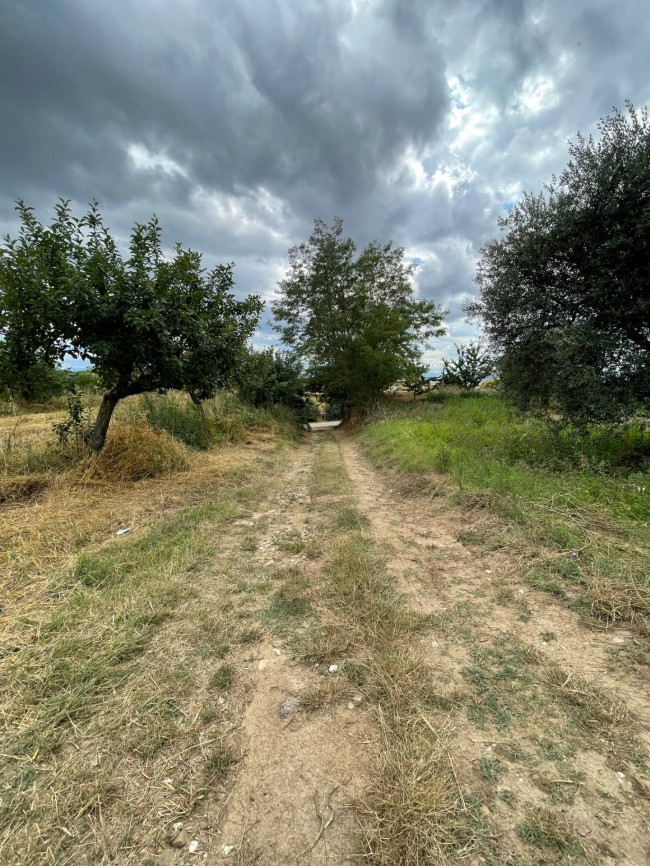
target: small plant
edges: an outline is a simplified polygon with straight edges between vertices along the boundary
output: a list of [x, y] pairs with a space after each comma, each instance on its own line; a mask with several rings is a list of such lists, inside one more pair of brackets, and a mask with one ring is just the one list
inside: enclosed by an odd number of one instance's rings
[[223, 664], [215, 671], [209, 683], [209, 687], [227, 691], [232, 682], [234, 673], [232, 666], [225, 664]]
[[69, 392], [67, 399], [67, 410], [65, 419], [60, 422], [53, 422], [52, 427], [60, 446], [67, 447], [71, 444], [78, 455], [87, 448], [92, 427], [92, 421], [89, 408], [84, 406], [81, 396], [75, 388]]
[[495, 785], [506, 770], [502, 762], [497, 758], [484, 757], [479, 760], [479, 770], [482, 777], [485, 781]]
[[238, 759], [237, 755], [229, 748], [223, 745], [219, 745], [214, 750], [208, 759], [205, 766], [204, 773], [207, 782], [211, 785], [221, 782], [225, 777], [230, 767], [236, 763]]

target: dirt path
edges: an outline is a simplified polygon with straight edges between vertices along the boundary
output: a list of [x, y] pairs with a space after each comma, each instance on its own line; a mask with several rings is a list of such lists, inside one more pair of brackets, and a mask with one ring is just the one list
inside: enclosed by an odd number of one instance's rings
[[[459, 533], [483, 519], [449, 507], [445, 497], [432, 498], [402, 491], [398, 480], [378, 477], [352, 440], [340, 439], [345, 464], [377, 540], [390, 551], [389, 569], [400, 578], [400, 587], [415, 608], [429, 617], [433, 627], [422, 639], [428, 663], [451, 694], [457, 692], [457, 708], [453, 715], [453, 748], [466, 788], [483, 801], [498, 840], [499, 862], [584, 862], [642, 864], [650, 861], [650, 819], [647, 758], [650, 751], [650, 693], [646, 680], [610, 662], [612, 650], [634, 646], [634, 636], [622, 628], [612, 631], [594, 630], [577, 615], [544, 593], [533, 590], [513, 575], [509, 563], [495, 554], [479, 555], [458, 541]], [[522, 860], [508, 860], [508, 851]]]
[[[611, 650], [633, 645], [626, 631], [593, 631], [572, 611], [522, 583], [500, 552], [477, 552], [459, 541], [484, 517], [458, 509], [444, 496], [424, 496], [371, 469], [353, 439], [327, 430], [311, 435], [294, 452], [260, 453], [245, 473], [235, 466], [212, 504], [174, 525], [178, 540], [167, 549], [165, 524], [148, 542], [167, 570], [159, 576], [154, 562], [149, 583], [133, 585], [134, 601], [164, 622], [131, 669], [126, 690], [98, 692], [100, 711], [71, 725], [71, 741], [45, 760], [33, 745], [14, 759], [30, 763], [10, 791], [13, 820], [19, 828], [21, 809], [48, 807], [49, 831], [37, 824], [29, 833], [29, 850], [15, 832], [7, 834], [15, 863], [57, 862], [160, 866], [227, 863], [262, 866], [367, 863], [385, 866], [467, 863], [471, 866], [648, 863], [650, 828], [648, 766], [650, 711], [647, 685], [631, 668], [613, 665]], [[149, 551], [144, 534], [131, 550]], [[176, 582], [177, 603], [167, 595], [172, 581]], [[84, 597], [98, 604], [92, 585]]]
[[[406, 493], [373, 471], [351, 438], [313, 435], [293, 473], [278, 496], [273, 515], [260, 542], [260, 564], [270, 555], [277, 570], [296, 569], [312, 588], [326, 581], [327, 566], [298, 549], [313, 530], [334, 546], [321, 522], [338, 507], [357, 509], [367, 523], [363, 531], [381, 553], [387, 573], [396, 578], [408, 608], [427, 619], [413, 642], [431, 673], [446, 710], [444, 732], [464, 794], [476, 803], [485, 822], [481, 844], [473, 843], [474, 863], [646, 863], [649, 816], [645, 759], [649, 744], [648, 692], [636, 677], [608, 666], [608, 650], [630, 639], [623, 630], [612, 633], [591, 630], [573, 613], [512, 577], [498, 558], [477, 555], [457, 539], [473, 518], [447, 506], [447, 502]], [[252, 697], [243, 724], [248, 746], [246, 762], [231, 797], [222, 836], [231, 844], [243, 836], [259, 863], [346, 863], [363, 849], [349, 802], [362, 800], [370, 755], [366, 744], [378, 741], [377, 716], [358, 707], [349, 711], [345, 693], [321, 711], [281, 718], [277, 712], [286, 698], [300, 700], [326, 676], [326, 664], [311, 669], [297, 661], [287, 638], [262, 645], [256, 661]], [[338, 490], [314, 497], [313, 458], [334, 441], [339, 452], [342, 472]], [[411, 862], [406, 848], [398, 859], [375, 862]], [[332, 654], [331, 662], [346, 665], [342, 655]], [[322, 601], [315, 590], [310, 597], [316, 608]], [[320, 837], [320, 827], [332, 821]]]
[[[302, 695], [317, 684], [318, 677], [314, 670], [296, 662], [279, 632], [275, 641], [266, 639], [240, 660], [248, 669], [251, 696], [241, 726], [247, 756], [229, 798], [226, 818], [220, 830], [219, 859], [237, 852], [241, 862], [267, 864], [348, 863], [355, 848], [356, 821], [348, 804], [363, 791], [364, 742], [367, 738], [365, 711], [357, 705], [352, 713], [345, 704], [330, 707], [327, 713], [305, 715], [297, 710]], [[319, 570], [305, 555], [301, 546], [310, 533], [309, 486], [311, 463], [319, 443], [316, 433], [305, 447], [279, 491], [268, 503], [267, 525], [258, 536], [256, 561], [261, 568], [273, 568], [276, 580], [282, 580], [287, 570], [304, 569], [314, 581]]]

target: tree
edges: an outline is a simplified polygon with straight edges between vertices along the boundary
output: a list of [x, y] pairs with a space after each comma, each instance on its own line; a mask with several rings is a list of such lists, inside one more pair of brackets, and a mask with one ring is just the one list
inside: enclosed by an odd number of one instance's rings
[[650, 392], [650, 128], [647, 111], [638, 112], [629, 104], [627, 116], [616, 110], [599, 123], [599, 140], [579, 136], [569, 147], [570, 161], [558, 180], [554, 179], [539, 195], [527, 194], [499, 224], [506, 235], [484, 245], [476, 276], [481, 296], [467, 311], [482, 321], [487, 336], [500, 355], [499, 370], [503, 392], [520, 408], [546, 413], [552, 407], [569, 422], [616, 421], [629, 415]]
[[63, 312], [69, 273], [66, 242], [70, 229], [67, 211], [62, 202], [56, 209], [56, 218], [50, 228], [43, 227], [34, 217], [32, 209], [19, 200], [17, 205], [21, 226], [18, 238], [12, 240], [7, 234], [0, 249], [0, 390], [8, 389], [25, 400], [48, 398], [64, 389], [64, 381], [61, 376], [57, 376], [56, 363], [62, 359], [65, 352], [65, 343], [61, 334]]
[[415, 399], [426, 387], [429, 380], [424, 375], [427, 371], [428, 367], [426, 365], [414, 364], [411, 370], [407, 372], [403, 379], [404, 385], [409, 393], [413, 394]]
[[258, 321], [263, 306], [256, 295], [239, 302], [233, 295], [233, 264], [219, 265], [209, 272], [202, 268], [201, 254], [177, 245], [173, 259], [167, 260], [162, 255], [161, 230], [154, 216], [147, 225], [136, 224], [132, 231], [128, 258], [123, 258], [102, 219], [96, 203], [79, 220], [71, 215], [68, 202], [61, 202], [52, 228], [40, 226], [34, 234], [38, 238], [56, 235], [55, 254], [43, 263], [35, 291], [35, 305], [43, 304], [52, 285], [58, 288], [59, 313], [48, 313], [62, 350], [91, 362], [108, 389], [104, 394], [90, 437], [91, 447], [98, 452], [103, 446], [114, 408], [122, 398], [144, 392], [186, 388], [197, 402], [228, 381]]
[[286, 345], [293, 347], [306, 361], [311, 380], [320, 385], [329, 398], [341, 400], [349, 409], [364, 411], [374, 406], [385, 388], [411, 371], [419, 359], [422, 347], [430, 338], [445, 333], [441, 324], [444, 313], [436, 302], [415, 298], [412, 285], [413, 265], [405, 263], [403, 248], [372, 242], [357, 256], [354, 241], [343, 237], [343, 221], [337, 218], [331, 227], [317, 218], [310, 240], [289, 249], [289, 272], [279, 284], [279, 299], [272, 304], [277, 329]]
[[455, 344], [457, 355], [456, 361], [443, 359], [443, 365], [442, 384], [447, 385], [456, 385], [466, 389], [476, 388], [493, 370], [493, 362], [487, 352], [478, 341], [470, 341], [464, 346]]
[[270, 348], [262, 351], [248, 351], [242, 358], [234, 375], [233, 381], [243, 399], [258, 407], [285, 406], [293, 410], [302, 419], [306, 412], [311, 412], [305, 397], [305, 386], [303, 365], [300, 359], [295, 353]]

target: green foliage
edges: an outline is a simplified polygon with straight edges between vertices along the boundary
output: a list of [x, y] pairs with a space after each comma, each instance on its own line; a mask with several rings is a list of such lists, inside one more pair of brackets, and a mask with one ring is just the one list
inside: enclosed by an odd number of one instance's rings
[[243, 354], [234, 376], [234, 382], [242, 398], [253, 406], [268, 408], [279, 405], [288, 407], [295, 412], [298, 419], [303, 422], [315, 419], [314, 406], [305, 398], [304, 390], [303, 366], [299, 357], [293, 352], [284, 352], [270, 348], [263, 351], [249, 351]]
[[467, 389], [476, 388], [493, 370], [493, 361], [478, 341], [471, 341], [464, 346], [455, 344], [457, 355], [456, 360], [443, 360], [443, 366], [442, 383], [446, 385], [455, 385]]
[[477, 392], [463, 396], [448, 396], [443, 394], [443, 410], [420, 403], [401, 405], [396, 417], [368, 426], [360, 435], [377, 459], [388, 460], [405, 471], [444, 471], [464, 488], [510, 492], [524, 499], [547, 500], [565, 498], [576, 505], [605, 504], [620, 516], [642, 521], [650, 519], [650, 505], [646, 491], [650, 488], [650, 430], [634, 424], [615, 430], [600, 426], [584, 432], [569, 429], [553, 430], [534, 418], [517, 415], [497, 396]]
[[[65, 352], [91, 361], [96, 372], [109, 388], [103, 399], [91, 438], [91, 447], [101, 450], [114, 408], [121, 399], [134, 394], [185, 388], [197, 402], [212, 395], [218, 387], [226, 384], [258, 320], [263, 305], [256, 295], [240, 302], [233, 297], [233, 264], [221, 265], [206, 273], [200, 254], [177, 245], [171, 261], [163, 258], [160, 227], [155, 216], [146, 225], [136, 224], [132, 230], [128, 257], [123, 258], [102, 219], [96, 202], [82, 218], [73, 218], [67, 201], [56, 207], [56, 217], [50, 228], [37, 223], [30, 209], [18, 204], [22, 225], [19, 241], [6, 240], [1, 260], [0, 281], [4, 297], [18, 298], [10, 309], [24, 309], [27, 304], [38, 312], [28, 347], [33, 356], [27, 365], [53, 361]], [[13, 319], [2, 320], [4, 370], [16, 328]], [[34, 269], [27, 302], [18, 290], [22, 272]]]
[[484, 245], [477, 275], [481, 298], [467, 310], [482, 321], [488, 338], [500, 354], [500, 377], [504, 394], [519, 408], [545, 412], [555, 409], [565, 420], [617, 422], [633, 413], [650, 394], [650, 294], [648, 290], [650, 250], [650, 127], [647, 111], [637, 112], [629, 104], [627, 117], [618, 111], [600, 121], [598, 141], [580, 136], [569, 147], [570, 160], [564, 172], [538, 195], [528, 193], [500, 223], [505, 235]]
[[7, 389], [26, 401], [46, 398], [57, 392], [56, 362], [62, 359], [65, 352], [65, 341], [62, 331], [62, 325], [69, 305], [66, 300], [70, 284], [67, 263], [67, 239], [70, 228], [67, 211], [63, 204], [57, 205], [55, 221], [50, 229], [43, 227], [35, 218], [32, 210], [20, 200], [17, 205], [21, 226], [18, 238], [4, 237], [0, 253], [0, 390]]
[[78, 455], [84, 449], [88, 442], [91, 428], [90, 410], [85, 406], [79, 393], [75, 390], [68, 393], [66, 418], [62, 421], [53, 423], [52, 427], [60, 446], [66, 447], [72, 442]]
[[338, 218], [331, 227], [317, 219], [310, 240], [289, 250], [289, 271], [280, 285], [280, 297], [273, 305], [276, 327], [285, 342], [307, 360], [310, 379], [330, 397], [341, 400], [349, 407], [363, 410], [373, 406], [384, 389], [413, 370], [413, 365], [419, 360], [422, 343], [445, 332], [441, 326], [443, 311], [435, 302], [415, 299], [411, 281], [414, 266], [404, 262], [404, 249], [372, 242], [357, 256], [354, 241], [342, 236], [343, 224]]
[[173, 394], [154, 395], [146, 394], [143, 398], [142, 403], [147, 423], [154, 430], [167, 432], [191, 448], [202, 450], [208, 450], [212, 441], [210, 427], [203, 412], [196, 406], [188, 400]]

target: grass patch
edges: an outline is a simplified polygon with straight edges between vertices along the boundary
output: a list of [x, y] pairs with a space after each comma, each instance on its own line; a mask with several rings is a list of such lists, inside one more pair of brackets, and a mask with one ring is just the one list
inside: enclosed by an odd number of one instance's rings
[[522, 842], [528, 846], [547, 849], [561, 855], [578, 855], [585, 852], [577, 838], [566, 824], [553, 812], [549, 810], [540, 809], [539, 811], [531, 815], [527, 821], [519, 824], [516, 828], [517, 835]]
[[234, 675], [234, 670], [232, 666], [224, 663], [223, 665], [216, 669], [209, 682], [209, 687], [224, 691], [228, 689], [232, 683]]
[[239, 757], [231, 748], [223, 744], [219, 744], [211, 753], [205, 764], [204, 771], [204, 778], [208, 786], [215, 786], [223, 782], [232, 766], [238, 762]]
[[[440, 473], [456, 486], [452, 501], [467, 510], [489, 509], [501, 520], [508, 532], [499, 532], [499, 546], [514, 547], [523, 562], [535, 562], [525, 576], [531, 586], [571, 599], [577, 594], [582, 600], [584, 610], [607, 623], [624, 621], [646, 626], [650, 623], [650, 556], [647, 527], [650, 516], [650, 428], [635, 424], [616, 430], [597, 427], [584, 434], [569, 430], [555, 431], [535, 419], [513, 413], [498, 396], [471, 394], [442, 397], [440, 405], [407, 404], [361, 430], [360, 441], [376, 463], [422, 477], [428, 473]], [[459, 537], [464, 543], [491, 545], [489, 532], [484, 527], [463, 529]]]

